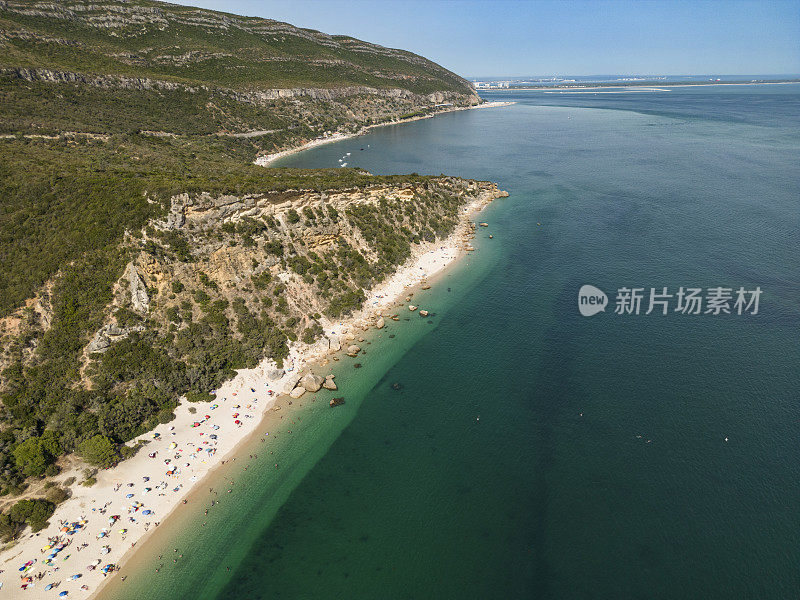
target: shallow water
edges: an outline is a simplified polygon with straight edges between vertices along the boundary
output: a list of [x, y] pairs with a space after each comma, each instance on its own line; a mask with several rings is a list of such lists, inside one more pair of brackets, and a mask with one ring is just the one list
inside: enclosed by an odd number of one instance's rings
[[[242, 481], [242, 488], [204, 529], [188, 517], [183, 533], [162, 542], [190, 548], [186, 561], [154, 576], [147, 566], [114, 591], [113, 598], [787, 598], [800, 590], [800, 535], [798, 444], [800, 364], [798, 288], [800, 269], [800, 85], [677, 89], [669, 92], [602, 94], [493, 93], [489, 99], [517, 100], [512, 107], [458, 112], [404, 125], [376, 129], [367, 136], [313, 149], [281, 161], [284, 166], [333, 166], [348, 151], [351, 164], [378, 173], [445, 173], [492, 180], [512, 194], [488, 208], [474, 254], [428, 293], [433, 324], [418, 318], [392, 327], [397, 338], [376, 340], [358, 372], [345, 363], [336, 366], [348, 404], [332, 411], [324, 398], [304, 407], [302, 426], [273, 446], [286, 466], [275, 473], [274, 459], [256, 461]], [[613, 296], [619, 287], [762, 287], [759, 315], [615, 315], [610, 309], [587, 320], [577, 312], [577, 290], [589, 282]]]

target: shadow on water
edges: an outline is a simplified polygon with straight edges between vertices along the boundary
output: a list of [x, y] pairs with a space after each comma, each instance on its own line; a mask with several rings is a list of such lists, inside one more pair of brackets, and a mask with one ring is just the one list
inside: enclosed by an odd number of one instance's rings
[[535, 466], [532, 470], [529, 503], [531, 550], [535, 557], [533, 570], [529, 577], [537, 598], [552, 598], [551, 581], [552, 577], [548, 546], [550, 514], [548, 508], [552, 498], [550, 492], [549, 480], [553, 475], [557, 458], [557, 426], [574, 411], [574, 397], [570, 384], [573, 380], [573, 365], [579, 350], [581, 333], [577, 325], [578, 317], [576, 311], [565, 309], [573, 306], [575, 286], [564, 286], [555, 303], [558, 310], [556, 320], [544, 333], [539, 367], [529, 373], [538, 375], [535, 380], [532, 376], [527, 389], [537, 390], [528, 397], [539, 431], [537, 441]]

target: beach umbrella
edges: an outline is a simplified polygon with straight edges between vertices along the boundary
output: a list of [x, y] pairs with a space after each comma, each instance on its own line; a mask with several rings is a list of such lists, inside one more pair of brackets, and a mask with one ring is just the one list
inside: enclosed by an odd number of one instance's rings
[[135, 495], [131, 493], [130, 493], [126, 495], [126, 498], [131, 498]]
[[65, 590], [59, 593], [59, 597], [64, 597], [68, 595], [68, 592]]
[[48, 591], [53, 588], [53, 584], [51, 583], [52, 584], [47, 584], [44, 588], [45, 591]]
[[152, 511], [148, 509], [143, 511], [143, 515], [147, 515], [152, 514]]
[[82, 577], [82, 574], [79, 573], [74, 575], [69, 579], [74, 580], [78, 579]]

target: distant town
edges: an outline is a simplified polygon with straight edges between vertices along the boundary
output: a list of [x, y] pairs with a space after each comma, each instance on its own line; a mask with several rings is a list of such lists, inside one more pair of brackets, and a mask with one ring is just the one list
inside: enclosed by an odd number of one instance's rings
[[504, 78], [490, 77], [477, 77], [469, 79], [477, 90], [526, 89], [548, 87], [576, 87], [597, 86], [602, 87], [646, 85], [695, 85], [729, 83], [762, 83], [793, 82], [798, 81], [797, 75], [753, 75], [724, 76], [711, 75], [689, 76], [639, 75], [597, 75], [593, 76], [549, 76], [545, 77], [533, 76]]

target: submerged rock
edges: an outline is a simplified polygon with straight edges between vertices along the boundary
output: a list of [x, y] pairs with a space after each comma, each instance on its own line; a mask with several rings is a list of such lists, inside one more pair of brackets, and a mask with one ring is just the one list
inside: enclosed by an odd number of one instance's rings
[[352, 357], [355, 357], [361, 350], [360, 346], [354, 345], [350, 345], [347, 350], [347, 354]]
[[426, 310], [420, 310], [419, 313], [422, 317], [427, 317], [429, 314], [430, 313]]
[[341, 405], [345, 403], [345, 401], [343, 397], [337, 397], [332, 399], [331, 399], [329, 403], [330, 406], [333, 407]]

